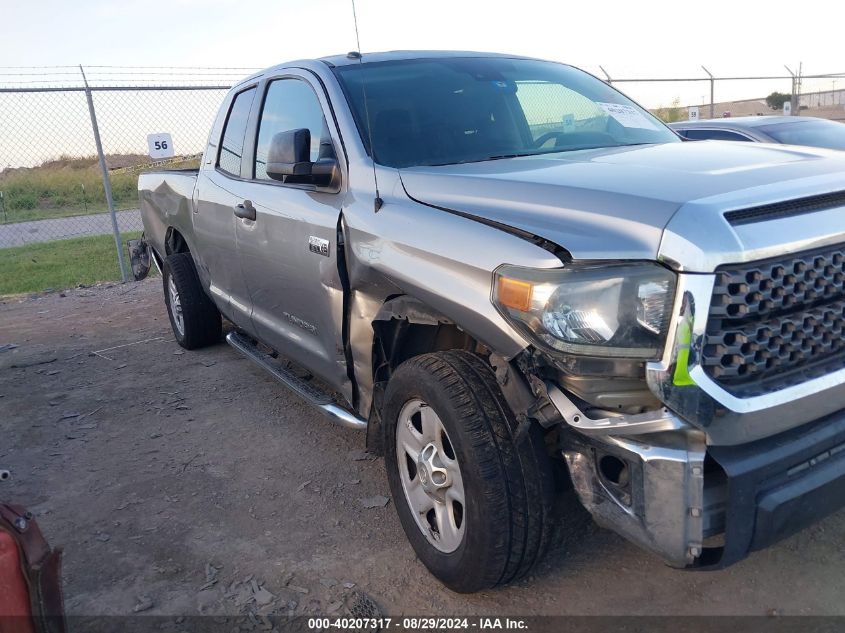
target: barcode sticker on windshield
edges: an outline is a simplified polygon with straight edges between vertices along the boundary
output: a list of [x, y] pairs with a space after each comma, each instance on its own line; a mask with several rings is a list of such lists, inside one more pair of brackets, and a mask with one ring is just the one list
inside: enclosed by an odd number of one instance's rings
[[624, 127], [657, 130], [658, 128], [650, 121], [637, 109], [633, 106], [625, 104], [618, 104], [597, 102], [597, 105], [600, 107]]

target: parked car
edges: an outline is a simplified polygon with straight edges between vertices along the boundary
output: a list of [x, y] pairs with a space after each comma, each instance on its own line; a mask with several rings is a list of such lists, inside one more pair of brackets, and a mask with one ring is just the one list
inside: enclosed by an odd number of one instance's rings
[[[146, 172], [138, 178], [145, 239], [133, 244], [133, 262], [141, 275], [152, 260], [162, 271], [164, 297], [175, 338], [187, 350], [218, 343], [222, 316], [233, 324], [226, 338], [232, 346], [341, 425], [366, 431], [368, 449], [384, 455], [393, 504], [419, 560], [448, 587], [463, 593], [506, 583], [526, 574], [541, 558], [552, 532], [552, 503], [567, 475], [581, 502], [599, 522], [682, 569], [726, 566], [845, 505], [845, 159], [817, 150], [731, 144], [687, 143], [616, 89], [569, 65], [509, 56], [450, 52], [394, 52], [296, 61], [267, 69], [237, 84], [223, 102], [197, 172]], [[289, 368], [289, 360], [311, 373], [311, 381]]]
[[686, 140], [713, 140], [746, 141], [799, 145], [840, 150], [845, 150], [845, 124], [830, 120], [804, 116], [751, 116], [740, 118], [725, 118], [673, 123], [669, 126]]

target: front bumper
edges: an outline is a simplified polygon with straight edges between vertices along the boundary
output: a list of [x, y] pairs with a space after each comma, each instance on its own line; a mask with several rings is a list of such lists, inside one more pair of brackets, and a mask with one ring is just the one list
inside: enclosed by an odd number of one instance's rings
[[800, 530], [845, 505], [845, 410], [783, 433], [739, 446], [705, 446], [703, 433], [696, 429], [627, 437], [588, 437], [572, 431], [565, 435], [563, 453], [580, 500], [598, 522], [658, 555], [674, 567], [717, 568], [727, 566]]
[[739, 446], [711, 447], [707, 452], [725, 474], [727, 483], [725, 506], [725, 536], [724, 545], [708, 553], [700, 564], [725, 566], [744, 558], [749, 552], [762, 549], [802, 529], [845, 506], [845, 410], [774, 437]]

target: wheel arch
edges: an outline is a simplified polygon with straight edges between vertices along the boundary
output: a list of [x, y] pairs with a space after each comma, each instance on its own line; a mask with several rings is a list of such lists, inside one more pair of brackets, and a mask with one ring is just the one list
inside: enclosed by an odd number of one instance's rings
[[484, 345], [452, 320], [423, 302], [409, 295], [401, 294], [387, 298], [372, 321], [373, 337], [372, 365], [373, 387], [373, 411], [376, 415], [371, 415], [367, 435], [367, 446], [373, 453], [383, 454], [381, 422], [381, 412], [384, 390], [392, 374], [398, 366], [410, 358], [432, 352], [458, 349], [488, 355], [489, 351]]
[[175, 253], [187, 252], [190, 253], [190, 249], [186, 239], [178, 229], [172, 226], [169, 226], [166, 231], [164, 240], [165, 256], [168, 256]]

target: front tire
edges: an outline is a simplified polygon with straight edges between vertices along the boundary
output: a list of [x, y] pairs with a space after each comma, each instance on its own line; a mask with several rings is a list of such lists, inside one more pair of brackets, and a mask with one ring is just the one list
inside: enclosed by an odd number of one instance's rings
[[163, 278], [165, 301], [174, 335], [180, 346], [189, 350], [208, 346], [219, 342], [222, 332], [222, 320], [219, 311], [203, 289], [190, 254], [184, 252], [171, 254], [165, 259], [163, 269]]
[[450, 351], [422, 355], [408, 360], [397, 369], [387, 385], [384, 410], [385, 460], [390, 487], [399, 518], [416, 554], [431, 573], [453, 591], [468, 593], [510, 582], [526, 574], [542, 557], [550, 539], [553, 484], [551, 466], [540, 429], [536, 423], [518, 433], [518, 425], [499, 388], [492, 370], [479, 356], [463, 351]]

